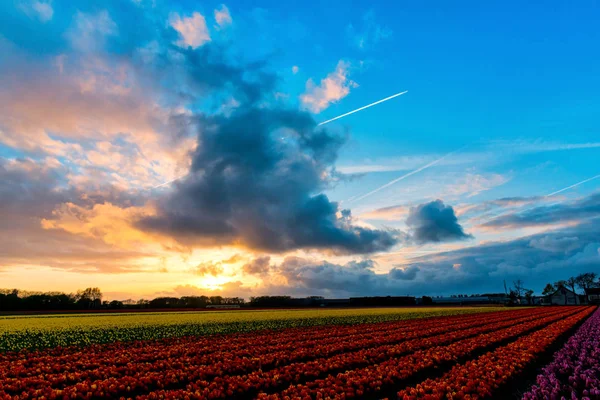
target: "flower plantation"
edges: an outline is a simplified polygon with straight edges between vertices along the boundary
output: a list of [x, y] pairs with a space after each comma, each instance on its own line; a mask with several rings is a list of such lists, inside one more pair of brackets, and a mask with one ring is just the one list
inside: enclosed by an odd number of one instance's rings
[[524, 379], [530, 370], [543, 367], [538, 361], [572, 335], [565, 348], [557, 352], [555, 361], [545, 368], [525, 398], [533, 399], [570, 397], [569, 391], [577, 388], [579, 395], [598, 399], [598, 357], [600, 313], [595, 307], [549, 307], [469, 312], [449, 311], [449, 315], [423, 313], [423, 318], [386, 319], [380, 322], [316, 325], [199, 336], [194, 335], [148, 340], [116, 341], [112, 343], [59, 347], [35, 350], [8, 351], [0, 354], [0, 399], [99, 399], [103, 398], [174, 399], [341, 399], [347, 398], [450, 399], [503, 398], [515, 380]]

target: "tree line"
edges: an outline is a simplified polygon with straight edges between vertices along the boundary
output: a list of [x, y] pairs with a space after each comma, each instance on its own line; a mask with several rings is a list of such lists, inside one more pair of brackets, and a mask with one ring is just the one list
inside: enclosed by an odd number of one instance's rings
[[542, 295], [549, 295], [553, 293], [562, 287], [568, 288], [572, 291], [577, 294], [576, 288], [581, 289], [585, 294], [585, 290], [587, 289], [600, 287], [600, 279], [597, 280], [598, 276], [596, 273], [591, 272], [589, 273], [583, 273], [578, 275], [574, 277], [571, 277], [566, 280], [560, 280], [556, 282], [552, 283], [548, 283], [543, 290]]
[[[122, 309], [153, 309], [206, 308], [210, 306], [245, 305], [257, 307], [269, 307], [296, 306], [318, 304], [323, 298], [319, 296], [312, 296], [305, 299], [294, 299], [289, 296], [265, 296], [251, 297], [249, 303], [239, 297], [207, 296], [160, 297], [150, 300], [143, 299], [137, 300], [121, 300], [103, 301], [102, 291], [96, 287], [92, 287], [69, 294], [58, 292], [29, 292], [16, 289], [0, 289], [0, 311], [42, 311]], [[597, 273], [589, 272], [552, 283], [547, 283], [541, 295], [550, 295], [560, 288], [565, 287], [577, 293], [577, 289], [585, 290], [591, 288], [600, 287], [600, 280]], [[515, 280], [510, 290], [505, 286], [505, 291], [510, 304], [533, 304], [534, 291], [526, 288], [522, 280]], [[383, 301], [408, 301], [404, 299], [396, 298], [391, 299], [383, 297], [372, 298], [356, 298], [354, 303], [376, 299], [378, 306]], [[432, 304], [434, 299], [425, 295], [422, 300], [424, 304]], [[454, 295], [450, 297], [466, 298], [480, 295]]]
[[173, 308], [204, 308], [208, 306], [235, 305], [243, 305], [246, 301], [239, 297], [205, 296], [161, 297], [150, 300], [143, 299], [137, 300], [121, 300], [103, 301], [103, 294], [99, 287], [81, 289], [74, 293], [68, 294], [60, 292], [29, 292], [16, 289], [0, 289], [0, 311], [48, 311], [122, 309], [143, 309], [148, 308], [152, 309]]
[[[585, 290], [587, 289], [600, 287], [600, 280], [597, 274], [592, 272], [583, 273], [565, 280], [560, 280], [553, 283], [547, 283], [542, 292], [542, 296], [547, 296], [552, 294], [562, 287], [569, 289], [576, 294], [579, 294], [576, 289], [581, 289], [585, 295]], [[515, 280], [513, 285], [507, 293], [509, 298], [509, 303], [513, 304], [522, 303], [524, 299], [527, 304], [533, 304], [534, 295], [534, 291], [525, 287], [523, 280]]]

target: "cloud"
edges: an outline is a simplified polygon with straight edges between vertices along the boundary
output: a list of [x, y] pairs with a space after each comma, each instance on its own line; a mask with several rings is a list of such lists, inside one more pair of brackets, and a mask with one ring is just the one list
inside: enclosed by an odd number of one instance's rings
[[411, 240], [419, 244], [445, 242], [472, 238], [472, 236], [464, 232], [462, 226], [460, 225], [452, 207], [446, 205], [440, 200], [436, 200], [431, 202], [419, 205], [411, 208], [406, 223], [409, 228]]
[[365, 293], [371, 293], [385, 285], [386, 276], [376, 274], [373, 270], [374, 264], [371, 260], [359, 261], [353, 261], [343, 265], [331, 263], [326, 261], [318, 261], [294, 257], [287, 257], [278, 268], [279, 273], [285, 278], [286, 284], [285, 290], [299, 293], [333, 295]]
[[20, 7], [28, 16], [37, 18], [40, 21], [44, 23], [52, 20], [54, 12], [52, 5], [50, 0], [34, 0], [32, 1], [21, 1]]
[[276, 294], [284, 293], [299, 296], [319, 295], [336, 298], [341, 298], [353, 296], [379, 296], [416, 294], [423, 288], [422, 282], [414, 283], [419, 277], [419, 268], [415, 266], [401, 267], [394, 268], [387, 273], [379, 273], [375, 272], [376, 263], [370, 259], [340, 263], [297, 257], [286, 257], [281, 264], [272, 266], [274, 273], [270, 280], [265, 281], [265, 285], [256, 289], [263, 293]]
[[217, 21], [218, 26], [222, 28], [231, 24], [232, 23], [232, 19], [228, 8], [223, 4], [222, 4], [220, 8], [214, 10], [214, 15], [216, 23]]
[[297, 74], [299, 71], [299, 67], [295, 65], [292, 68], [292, 72], [293, 74]]
[[[197, 12], [194, 12], [190, 17], [181, 17], [176, 13], [171, 14], [169, 20], [170, 26], [180, 34], [180, 39], [175, 43], [179, 46], [185, 48], [189, 46], [193, 49], [195, 49], [210, 41], [211, 39], [204, 16]], [[215, 10], [215, 17], [217, 14]]]
[[588, 196], [571, 202], [546, 205], [531, 208], [500, 216], [483, 223], [481, 226], [486, 227], [494, 227], [511, 228], [541, 226], [562, 223], [580, 223], [592, 218], [600, 216], [600, 193], [595, 193]]
[[490, 147], [500, 147], [523, 153], [535, 153], [542, 152], [561, 151], [600, 148], [600, 142], [572, 143], [564, 143], [539, 139], [535, 140], [525, 139], [520, 139], [515, 141], [511, 141], [495, 140], [490, 143]]
[[[540, 292], [546, 283], [568, 278], [582, 273], [596, 270], [600, 260], [600, 233], [594, 220], [586, 223], [573, 227], [503, 242], [496, 242], [414, 259], [407, 265], [420, 267], [421, 274], [432, 276], [436, 283], [429, 283], [427, 293], [454, 292], [468, 292], [503, 291], [503, 280], [510, 282], [516, 279], [523, 279], [526, 286]], [[452, 266], [460, 265], [457, 269]]]
[[361, 22], [356, 27], [352, 24], [348, 25], [346, 31], [351, 43], [355, 46], [362, 50], [365, 50], [371, 48], [382, 40], [392, 36], [392, 31], [387, 27], [381, 25], [376, 22], [375, 14], [373, 10], [369, 10], [363, 17]]
[[108, 202], [92, 204], [93, 206], [80, 205], [69, 202], [65, 202], [59, 205], [53, 210], [50, 218], [45, 218], [40, 221], [42, 228], [50, 230], [62, 230], [73, 234], [101, 240], [107, 244], [117, 246], [121, 248], [129, 248], [147, 243], [153, 243], [155, 238], [132, 227], [132, 221], [136, 220], [141, 215], [145, 215], [148, 211], [142, 207], [132, 206], [128, 207], [115, 205]]
[[397, 206], [392, 206], [380, 208], [361, 214], [360, 213], [360, 218], [365, 219], [390, 220], [393, 221], [397, 220], [401, 220], [407, 217], [409, 213], [409, 207], [404, 205], [395, 205]]
[[223, 264], [234, 264], [245, 260], [246, 258], [239, 254], [236, 254], [234, 255], [228, 259], [222, 261]]
[[207, 127], [199, 132], [198, 141], [199, 145], [192, 154], [192, 165], [189, 174], [175, 185], [175, 190], [157, 203], [157, 215], [141, 219], [138, 224], [139, 228], [168, 234], [185, 243], [200, 245], [236, 244], [257, 250], [279, 252], [300, 249], [323, 249], [345, 253], [367, 253], [387, 250], [398, 242], [392, 231], [365, 228], [353, 225], [349, 210], [341, 213], [337, 203], [330, 201], [325, 194], [316, 194], [331, 184], [331, 176], [336, 174], [333, 165], [344, 138], [323, 129], [317, 129], [314, 120], [307, 114], [295, 110], [258, 108], [249, 99], [229, 116], [201, 117], [202, 125]]
[[35, 265], [82, 272], [96, 272], [113, 273], [138, 271], [144, 268], [136, 263], [139, 258], [151, 255], [144, 249], [120, 249], [88, 236], [75, 235], [63, 230], [47, 230], [42, 228], [42, 221], [54, 218], [53, 211], [62, 204], [73, 202], [80, 204], [109, 200], [118, 203], [127, 201], [126, 199], [113, 197], [108, 190], [104, 198], [97, 196], [87, 197], [71, 188], [66, 188], [61, 184], [64, 167], [50, 162], [38, 162], [28, 159], [7, 160], [0, 157], [0, 234], [0, 266], [19, 268]]
[[209, 275], [218, 276], [224, 273], [224, 269], [221, 263], [217, 262], [218, 263], [210, 262], [206, 262], [200, 264], [193, 268], [191, 272], [197, 275], [202, 276]]
[[511, 208], [520, 207], [540, 202], [554, 200], [541, 196], [522, 197], [516, 196], [518, 197], [509, 197], [469, 204], [463, 204], [455, 207], [456, 215], [458, 216], [469, 215], [473, 213], [483, 212], [485, 213], [500, 208]]
[[299, 97], [305, 107], [315, 113], [318, 113], [327, 108], [330, 104], [338, 101], [347, 96], [352, 88], [358, 87], [358, 84], [349, 79], [349, 73], [350, 63], [343, 61], [339, 61], [334, 71], [325, 78], [321, 80], [320, 85], [316, 86], [311, 78], [306, 83], [306, 92]]
[[94, 14], [89, 13], [77, 12], [74, 18], [74, 25], [67, 34], [74, 48], [84, 52], [89, 52], [99, 49], [104, 43], [106, 37], [112, 35], [116, 35], [118, 31], [118, 27], [106, 10], [103, 10]]
[[454, 183], [447, 186], [444, 190], [444, 192], [451, 196], [458, 196], [467, 195], [467, 197], [473, 197], [483, 192], [504, 184], [508, 182], [511, 178], [500, 174], [490, 174], [488, 175], [472, 173], [467, 173], [467, 174]]
[[537, 237], [532, 239], [529, 244], [531, 247], [546, 251], [555, 252], [567, 252], [576, 249], [580, 246], [579, 242], [579, 238], [575, 236], [556, 237], [551, 235], [549, 236], [545, 236]]
[[415, 279], [420, 269], [416, 266], [413, 266], [405, 268], [394, 268], [388, 272], [391, 279], [402, 280], [411, 281]]
[[262, 256], [264, 257], [259, 257], [244, 265], [242, 269], [244, 273], [251, 275], [265, 275], [269, 273], [271, 269], [270, 260], [270, 256]]

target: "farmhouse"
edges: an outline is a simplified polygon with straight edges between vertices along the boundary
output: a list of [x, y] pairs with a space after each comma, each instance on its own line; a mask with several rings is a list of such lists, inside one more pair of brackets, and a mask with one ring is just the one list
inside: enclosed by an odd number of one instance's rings
[[587, 299], [588, 304], [600, 304], [600, 288], [586, 288], [585, 291]]
[[579, 296], [574, 292], [563, 286], [558, 288], [555, 292], [549, 295], [547, 303], [554, 305], [575, 305], [580, 304], [579, 300]]

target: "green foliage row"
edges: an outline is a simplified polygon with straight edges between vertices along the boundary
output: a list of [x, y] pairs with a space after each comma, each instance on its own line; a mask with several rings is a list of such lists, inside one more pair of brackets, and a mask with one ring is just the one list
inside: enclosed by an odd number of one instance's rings
[[119, 341], [146, 340], [174, 337], [237, 333], [257, 330], [326, 325], [338, 325], [384, 322], [436, 316], [495, 311], [503, 308], [488, 307], [484, 308], [408, 308], [285, 310], [189, 312], [175, 313], [134, 313], [110, 315], [64, 315], [36, 317], [0, 317], [0, 352], [70, 346], [81, 346]]

